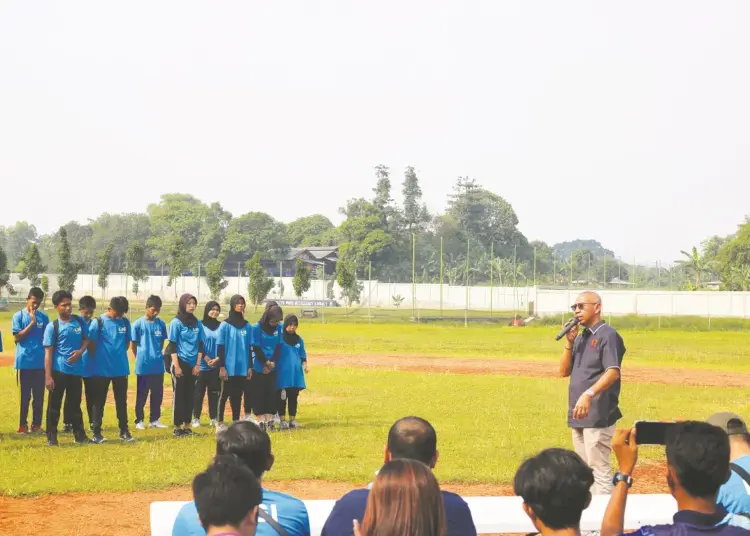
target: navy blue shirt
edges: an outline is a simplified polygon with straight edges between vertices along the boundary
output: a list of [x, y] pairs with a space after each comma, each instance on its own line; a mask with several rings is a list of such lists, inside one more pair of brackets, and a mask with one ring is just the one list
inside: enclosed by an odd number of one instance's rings
[[734, 536], [748, 536], [750, 527], [750, 519], [743, 516], [728, 513], [720, 507], [716, 514], [706, 514], [685, 510], [677, 512], [673, 517], [674, 524], [668, 525], [644, 526], [628, 536], [704, 536], [711, 535]]
[[574, 342], [572, 353], [572, 369], [570, 378], [569, 391], [568, 425], [572, 428], [606, 428], [616, 423], [622, 416], [619, 407], [619, 398], [621, 383], [620, 378], [608, 389], [592, 399], [588, 416], [584, 419], [573, 420], [573, 410], [580, 396], [593, 386], [607, 370], [614, 368], [620, 369], [624, 355], [626, 351], [622, 337], [610, 325], [600, 322], [591, 328], [584, 328]]
[[[322, 529], [321, 536], [353, 536], [353, 520], [356, 519], [361, 523], [364, 517], [369, 493], [369, 489], [357, 489], [346, 494], [336, 502]], [[446, 536], [476, 536], [477, 532], [467, 503], [459, 496], [450, 492], [442, 491], [447, 524]]]

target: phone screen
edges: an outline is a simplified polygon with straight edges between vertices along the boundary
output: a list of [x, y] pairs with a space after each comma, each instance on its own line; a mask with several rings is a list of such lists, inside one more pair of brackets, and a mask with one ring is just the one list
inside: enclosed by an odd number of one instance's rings
[[636, 436], [636, 440], [639, 445], [665, 445], [668, 432], [678, 423], [672, 422], [642, 421], [635, 422]]

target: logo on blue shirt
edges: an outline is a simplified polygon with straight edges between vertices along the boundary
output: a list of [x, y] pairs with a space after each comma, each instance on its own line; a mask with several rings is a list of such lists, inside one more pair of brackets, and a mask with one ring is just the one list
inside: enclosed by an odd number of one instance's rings
[[81, 332], [81, 328], [79, 327], [74, 327], [73, 330], [75, 334], [80, 334]]
[[127, 333], [127, 327], [125, 326], [120, 326], [122, 327], [118, 327], [118, 332], [121, 333]]
[[157, 328], [158, 329], [155, 329], [153, 333], [155, 337], [160, 337], [162, 334], [161, 330]]

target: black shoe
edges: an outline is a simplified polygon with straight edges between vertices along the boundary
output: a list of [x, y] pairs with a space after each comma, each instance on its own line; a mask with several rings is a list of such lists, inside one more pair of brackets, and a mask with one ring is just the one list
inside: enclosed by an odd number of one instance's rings
[[57, 446], [59, 445], [57, 437], [57, 434], [49, 434], [47, 440], [47, 445], [50, 446]]
[[188, 428], [182, 430], [184, 438], [185, 437], [189, 437], [198, 436], [199, 434]]
[[274, 432], [276, 429], [275, 425], [272, 420], [271, 422], [266, 423], [266, 431], [269, 432]]
[[267, 429], [266, 423], [264, 422], [259, 422], [258, 424], [261, 430], [266, 431]]
[[179, 428], [175, 428], [173, 432], [173, 436], [176, 438], [181, 438], [185, 436], [184, 431], [183, 429]]
[[91, 441], [90, 440], [85, 433], [86, 432], [80, 432], [75, 435], [75, 439], [74, 440], [75, 444], [87, 444]]
[[72, 433], [73, 431], [73, 429], [72, 424], [65, 423], [63, 428], [62, 431], [62, 433]]
[[125, 429], [126, 430], [121, 430], [120, 435], [120, 439], [125, 442], [134, 442], [135, 440], [131, 434], [130, 434], [129, 430]]
[[91, 440], [90, 441], [95, 444], [100, 444], [107, 441], [107, 439], [100, 433], [102, 432], [95, 432]]

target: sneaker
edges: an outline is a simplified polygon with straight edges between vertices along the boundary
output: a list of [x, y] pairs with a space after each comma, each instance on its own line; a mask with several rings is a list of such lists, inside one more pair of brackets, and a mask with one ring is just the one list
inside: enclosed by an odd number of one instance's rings
[[228, 428], [226, 424], [222, 423], [217, 423], [216, 428], [216, 433], [218, 434], [224, 431]]
[[180, 438], [185, 436], [184, 432], [186, 431], [180, 428], [175, 428], [173, 432], [173, 436], [176, 438]]
[[280, 430], [287, 430], [290, 428], [290, 424], [286, 421], [280, 421], [280, 426], [279, 424]]
[[24, 435], [29, 433], [29, 429], [27, 425], [21, 425], [23, 426], [19, 426], [18, 431], [17, 429], [18, 434]]
[[59, 445], [57, 437], [57, 434], [49, 434], [47, 440], [47, 445], [50, 446], [57, 446]]
[[42, 433], [43, 431], [41, 427], [41, 425], [32, 425], [31, 429], [31, 433]]
[[126, 430], [122, 430], [119, 437], [124, 442], [134, 442], [135, 440], [131, 434], [130, 434], [129, 430], [125, 429]]
[[183, 436], [188, 437], [192, 437], [200, 435], [198, 434], [191, 429], [187, 428], [188, 429], [183, 429]]
[[168, 426], [162, 423], [158, 420], [157, 420], [150, 423], [150, 427], [152, 428], [161, 429], [165, 429], [169, 428]]
[[74, 440], [75, 444], [87, 444], [91, 441], [90, 440], [85, 433], [86, 432], [81, 432], [77, 434], [76, 434]]
[[266, 431], [269, 432], [274, 432], [276, 429], [276, 427], [273, 421], [271, 421], [266, 423]]
[[261, 421], [256, 423], [260, 428], [261, 430], [266, 431], [267, 429], [266, 423]]
[[98, 444], [100, 444], [107, 441], [107, 439], [99, 432], [95, 432], [91, 440], [91, 443]]
[[211, 419], [210, 423], [210, 427], [216, 427], [217, 425], [217, 420], [215, 419]]
[[200, 420], [198, 419], [193, 419], [192, 423], [191, 424], [191, 428], [199, 428], [200, 426]]
[[298, 427], [296, 420], [292, 419], [289, 423], [289, 428], [292, 429], [297, 429]]
[[62, 433], [72, 433], [73, 431], [73, 429], [72, 424], [66, 423], [63, 428], [62, 431]]
[[276, 413], [272, 418], [272, 422], [278, 425], [281, 421], [280, 417], [278, 413]]
[[146, 427], [145, 422], [141, 421], [137, 423], [136, 424], [135, 429], [138, 430], [146, 430]]
[[247, 414], [247, 412], [242, 418], [243, 421], [247, 421], [256, 422], [254, 418], [253, 418], [251, 414]]

